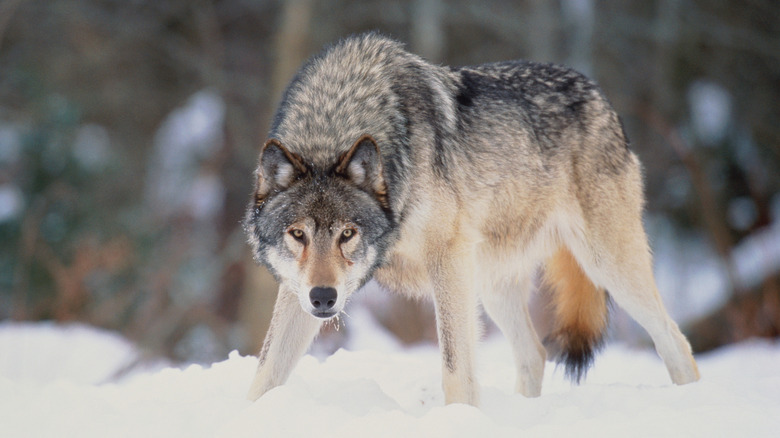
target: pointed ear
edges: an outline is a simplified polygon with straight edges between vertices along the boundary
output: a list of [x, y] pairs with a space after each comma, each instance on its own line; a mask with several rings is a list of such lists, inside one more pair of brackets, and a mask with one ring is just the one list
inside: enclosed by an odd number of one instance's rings
[[260, 206], [271, 193], [283, 190], [287, 188], [297, 179], [308, 171], [300, 156], [289, 151], [283, 146], [279, 140], [271, 138], [266, 142], [261, 152], [260, 161], [257, 171], [257, 181], [255, 197], [255, 205]]
[[354, 144], [351, 149], [342, 155], [336, 168], [336, 173], [346, 178], [362, 189], [372, 194], [379, 200], [383, 207], [388, 208], [387, 201], [387, 192], [383, 172], [381, 157], [379, 148], [375, 140], [369, 135], [363, 135]]

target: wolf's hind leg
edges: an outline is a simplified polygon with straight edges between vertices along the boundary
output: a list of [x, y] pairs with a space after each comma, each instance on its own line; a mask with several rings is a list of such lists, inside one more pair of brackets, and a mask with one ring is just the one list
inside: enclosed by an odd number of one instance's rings
[[689, 343], [665, 309], [657, 289], [652, 271], [651, 256], [639, 215], [631, 220], [613, 221], [609, 227], [594, 227], [587, 231], [592, 236], [575, 251], [575, 255], [589, 277], [597, 284], [605, 287], [616, 303], [622, 308], [646, 330], [652, 339], [659, 355], [663, 360], [674, 383], [679, 384], [689, 383], [699, 379], [699, 374]]
[[482, 294], [482, 303], [485, 310], [511, 344], [517, 369], [516, 391], [527, 397], [538, 397], [541, 393], [541, 389], [545, 363], [546, 352], [537, 335], [530, 316], [527, 303], [532, 286], [531, 276], [524, 276], [522, 280], [516, 283], [511, 281], [497, 282], [492, 288], [486, 287]]
[[269, 390], [284, 383], [287, 379], [295, 365], [307, 350], [322, 325], [322, 320], [318, 319], [302, 309], [295, 294], [284, 287], [280, 287], [270, 326], [259, 355], [259, 362], [257, 371], [247, 396], [251, 400], [256, 400]]

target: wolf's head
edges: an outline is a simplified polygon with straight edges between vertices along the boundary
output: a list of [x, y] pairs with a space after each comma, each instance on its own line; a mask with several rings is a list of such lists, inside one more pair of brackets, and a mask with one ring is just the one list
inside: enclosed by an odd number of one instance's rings
[[388, 205], [387, 193], [379, 148], [372, 137], [364, 135], [347, 151], [327, 166], [315, 165], [287, 149], [279, 140], [271, 139], [264, 146], [257, 171], [257, 181], [255, 193], [246, 215], [245, 226], [256, 260], [266, 266], [283, 286], [297, 295], [303, 309], [320, 318], [331, 318], [340, 312], [349, 296], [367, 281], [382, 259], [392, 228], [392, 218]]

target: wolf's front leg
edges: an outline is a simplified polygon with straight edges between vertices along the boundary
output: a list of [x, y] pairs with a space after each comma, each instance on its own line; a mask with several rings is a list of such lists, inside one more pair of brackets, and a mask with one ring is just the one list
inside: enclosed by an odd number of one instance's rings
[[434, 287], [434, 294], [439, 342], [442, 358], [443, 387], [446, 404], [455, 403], [465, 403], [477, 406], [479, 401], [478, 386], [475, 376], [474, 363], [475, 346], [478, 333], [477, 302], [472, 281], [467, 268], [458, 265], [457, 261], [449, 260], [439, 260], [431, 273]]
[[254, 401], [260, 397], [269, 390], [285, 382], [298, 361], [306, 351], [321, 327], [322, 321], [302, 309], [295, 294], [281, 285], [274, 309], [271, 323], [259, 355], [259, 365], [254, 379], [251, 385], [247, 398]]

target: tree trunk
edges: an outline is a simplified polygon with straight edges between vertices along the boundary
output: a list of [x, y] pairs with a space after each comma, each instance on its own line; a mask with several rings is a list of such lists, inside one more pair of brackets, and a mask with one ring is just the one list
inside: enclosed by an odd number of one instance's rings
[[[286, 86], [302, 63], [309, 56], [309, 33], [314, 2], [313, 0], [288, 0], [284, 3], [280, 28], [277, 34], [275, 67], [273, 73], [271, 98], [268, 105], [277, 105]], [[247, 349], [254, 354], [259, 351], [269, 326], [278, 286], [271, 275], [265, 268], [256, 266], [248, 254], [246, 263], [249, 267], [244, 289], [240, 314], [241, 325], [245, 328], [247, 336]], [[257, 143], [262, 143], [262, 139]]]

